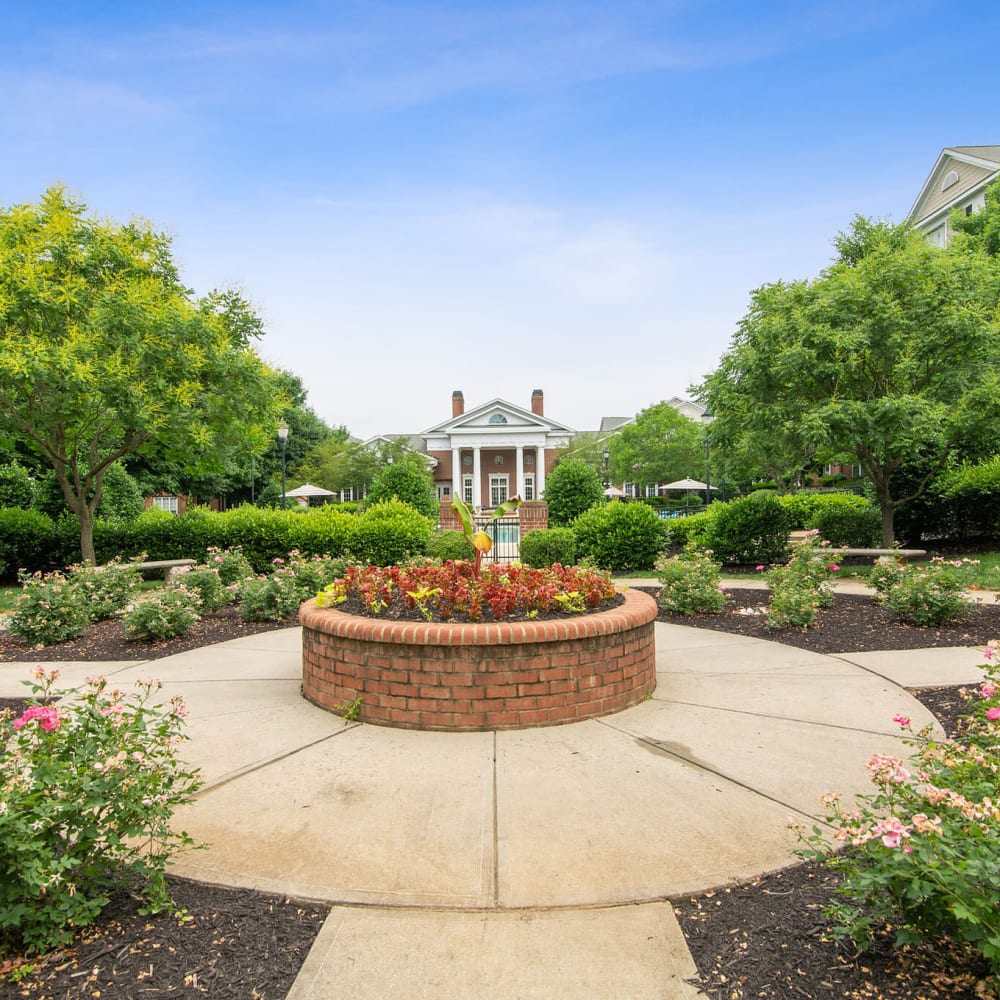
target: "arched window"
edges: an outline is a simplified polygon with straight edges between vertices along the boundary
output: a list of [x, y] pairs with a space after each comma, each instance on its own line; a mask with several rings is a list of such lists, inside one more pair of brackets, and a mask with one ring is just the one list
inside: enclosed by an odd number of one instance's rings
[[497, 413], [489, 417], [489, 424], [507, 424], [507, 418], [503, 414]]
[[951, 170], [944, 178], [941, 186], [941, 190], [944, 191], [959, 182], [959, 175], [957, 171]]

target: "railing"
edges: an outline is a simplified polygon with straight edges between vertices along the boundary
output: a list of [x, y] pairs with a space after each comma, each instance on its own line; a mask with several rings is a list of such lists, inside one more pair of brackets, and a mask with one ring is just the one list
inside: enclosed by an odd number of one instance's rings
[[491, 539], [493, 544], [490, 552], [483, 556], [483, 562], [509, 562], [519, 558], [520, 521], [517, 515], [490, 520], [483, 518], [476, 518], [477, 528], [485, 530]]

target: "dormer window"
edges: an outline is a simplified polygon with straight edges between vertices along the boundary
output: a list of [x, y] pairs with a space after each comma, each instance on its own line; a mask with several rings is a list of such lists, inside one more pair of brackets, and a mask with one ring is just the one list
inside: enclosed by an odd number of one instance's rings
[[489, 419], [488, 423], [492, 425], [503, 424], [507, 424], [507, 418], [503, 414], [497, 413], [492, 415]]
[[959, 182], [959, 175], [957, 171], [951, 170], [944, 178], [941, 186], [941, 190], [944, 191]]

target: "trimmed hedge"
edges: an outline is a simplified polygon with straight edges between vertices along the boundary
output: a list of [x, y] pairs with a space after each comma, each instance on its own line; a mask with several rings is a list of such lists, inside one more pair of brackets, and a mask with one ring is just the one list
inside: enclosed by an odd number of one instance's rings
[[760, 491], [722, 505], [715, 510], [707, 535], [708, 546], [724, 564], [747, 565], [781, 562], [786, 558], [790, 529], [790, 516], [773, 493]]
[[707, 538], [714, 515], [715, 510], [723, 505], [717, 501], [707, 510], [683, 517], [669, 519], [665, 522], [668, 546], [673, 550], [683, 550], [691, 543], [702, 548], [707, 546]]
[[571, 526], [577, 541], [577, 558], [592, 558], [600, 568], [617, 572], [624, 572], [651, 569], [663, 548], [666, 536], [665, 524], [650, 507], [643, 504], [616, 502], [592, 507], [577, 518]]
[[465, 537], [464, 532], [457, 530], [449, 529], [436, 532], [429, 541], [427, 551], [427, 556], [443, 561], [452, 560], [457, 561], [473, 559], [474, 551]]
[[[246, 505], [221, 514], [195, 507], [180, 516], [152, 508], [130, 522], [96, 520], [94, 526], [95, 553], [99, 562], [108, 562], [117, 557], [128, 560], [144, 554], [151, 560], [185, 558], [203, 559], [208, 548], [228, 549], [240, 547], [256, 573], [268, 572], [274, 560], [297, 548], [303, 555], [350, 556], [384, 565], [425, 553], [434, 525], [406, 503], [392, 501], [375, 505], [363, 514], [353, 515], [329, 506], [301, 512], [264, 509]], [[36, 511], [0, 510], [0, 571], [5, 579], [16, 580], [17, 569], [46, 570], [80, 561], [79, 523], [69, 515], [56, 521]]]
[[571, 567], [575, 562], [577, 542], [574, 532], [571, 528], [550, 528], [530, 531], [521, 538], [519, 548], [521, 561], [527, 565], [536, 568], [545, 568], [557, 563]]
[[55, 526], [51, 518], [36, 511], [13, 508], [0, 508], [0, 578], [5, 582], [17, 581], [18, 569], [24, 569], [30, 573], [47, 569], [56, 562], [57, 542]]

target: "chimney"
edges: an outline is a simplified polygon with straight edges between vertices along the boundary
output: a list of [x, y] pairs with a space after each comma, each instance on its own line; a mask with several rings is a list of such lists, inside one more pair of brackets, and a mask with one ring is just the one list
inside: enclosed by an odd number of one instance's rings
[[464, 415], [464, 400], [463, 393], [459, 390], [455, 390], [452, 395], [452, 418]]
[[532, 391], [531, 402], [531, 411], [538, 416], [544, 416], [544, 395], [542, 389], [536, 389]]

